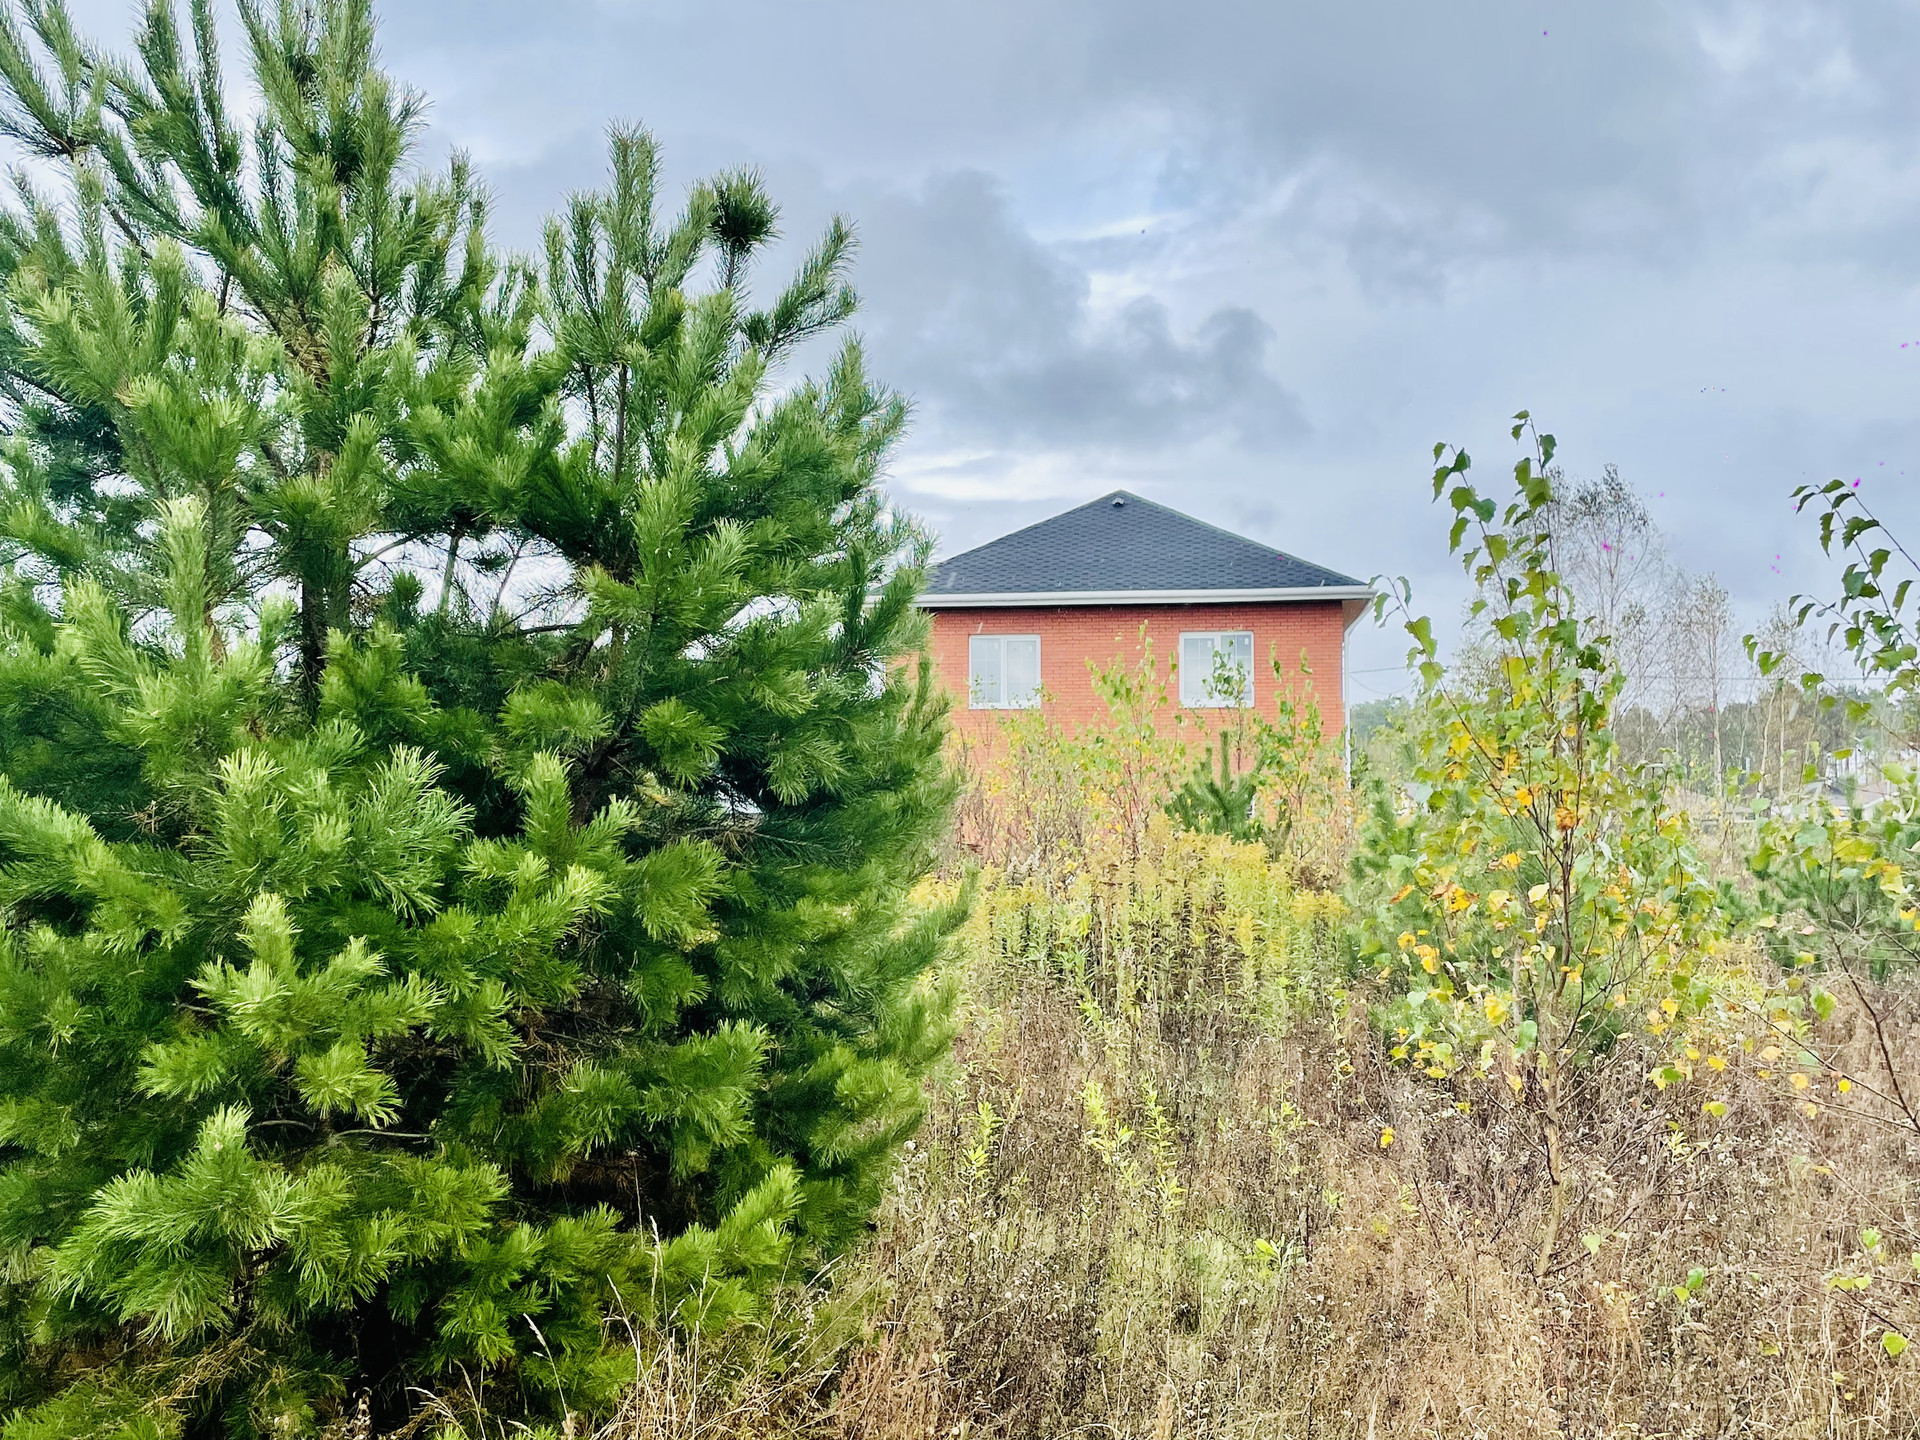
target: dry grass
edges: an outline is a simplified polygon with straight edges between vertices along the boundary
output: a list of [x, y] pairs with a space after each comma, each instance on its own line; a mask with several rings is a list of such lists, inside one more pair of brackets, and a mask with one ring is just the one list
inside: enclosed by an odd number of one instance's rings
[[[1324, 906], [1247, 955], [1243, 913], [1205, 868], [1147, 855], [1148, 878], [1083, 877], [1079, 906], [1023, 886], [990, 890], [967, 940], [968, 1025], [927, 1127], [904, 1163], [871, 1245], [839, 1278], [843, 1291], [880, 1294], [870, 1338], [835, 1361], [737, 1363], [705, 1386], [659, 1361], [604, 1439], [805, 1433], [871, 1440], [940, 1436], [1122, 1437], [1877, 1436], [1920, 1434], [1920, 1387], [1912, 1359], [1887, 1356], [1878, 1337], [1914, 1312], [1916, 1137], [1868, 1114], [1802, 1113], [1790, 1092], [1734, 1068], [1713, 1092], [1730, 1107], [1720, 1119], [1702, 1114], [1698, 1091], [1650, 1087], [1645, 1058], [1625, 1047], [1597, 1066], [1581, 1092], [1578, 1203], [1551, 1274], [1536, 1279], [1532, 1261], [1544, 1214], [1544, 1162], [1526, 1116], [1486, 1083], [1438, 1085], [1383, 1063], [1358, 990], [1348, 989]], [[1864, 1272], [1860, 1233], [1874, 1226], [1883, 1239], [1869, 1290], [1834, 1289], [1829, 1276]], [[1895, 1062], [1920, 1061], [1920, 1031], [1907, 1011]], [[1299, 984], [1273, 1005], [1282, 960]]]
[[[1739, 1079], [1716, 1092], [1733, 1103], [1718, 1121], [1699, 1114], [1697, 1094], [1653, 1091], [1637, 1056], [1615, 1054], [1585, 1086], [1579, 1204], [1552, 1274], [1536, 1280], [1531, 1258], [1544, 1216], [1544, 1167], [1536, 1139], [1493, 1087], [1441, 1088], [1382, 1067], [1356, 1001], [1342, 1000], [1276, 1034], [1201, 997], [1147, 1006], [1123, 1024], [1091, 1018], [1069, 986], [990, 956], [975, 973], [976, 1020], [933, 1126], [903, 1173], [868, 1264], [894, 1286], [883, 1324], [889, 1374], [842, 1391], [842, 1434], [903, 1437], [936, 1411], [938, 1433], [1147, 1436], [1878, 1435], [1913, 1433], [1920, 1422], [1920, 1385], [1878, 1345], [1887, 1305], [1911, 1306], [1914, 1145], [1897, 1130], [1859, 1117], [1803, 1114], [1763, 1081]], [[1907, 1273], [1882, 1264], [1882, 1294], [1835, 1290], [1827, 1276], [1857, 1267], [1861, 1231], [1871, 1225]], [[1112, 1154], [1085, 1102], [1092, 1082], [1133, 1136]], [[1707, 1279], [1683, 1302], [1672, 1292], [1697, 1268]]]

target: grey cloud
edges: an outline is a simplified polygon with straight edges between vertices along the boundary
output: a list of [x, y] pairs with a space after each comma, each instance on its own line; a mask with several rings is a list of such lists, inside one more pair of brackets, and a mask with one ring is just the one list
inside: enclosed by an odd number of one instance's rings
[[1660, 248], [1777, 203], [1766, 177], [1817, 137], [1912, 155], [1919, 111], [1905, 60], [1920, 43], [1920, 12], [1882, 4], [1817, 5], [1796, 0], [1647, 0], [1601, 7], [1508, 0], [1445, 7], [1409, 0], [1353, 0], [1345, 5], [1249, 4], [1241, 0], [1061, 0], [1038, 6], [991, 0], [969, 7], [906, 7], [865, 0], [801, 7], [746, 0], [720, 25], [705, 6], [561, 0], [536, 8], [487, 1], [462, 8], [472, 22], [451, 28], [434, 4], [393, 8], [387, 24], [394, 48], [422, 58], [448, 120], [511, 145], [592, 122], [610, 91], [634, 95], [652, 112], [801, 148], [869, 173], [920, 174], [1052, 147], [1081, 148], [1130, 113], [1161, 113], [1170, 131], [1252, 189], [1316, 163], [1341, 165], [1382, 188], [1413, 188], [1465, 210], [1506, 218], [1517, 244], [1581, 244], [1608, 215], [1619, 227], [1607, 241]]
[[1299, 437], [1307, 429], [1297, 403], [1266, 365], [1273, 330], [1261, 317], [1242, 305], [1215, 308], [1186, 335], [1178, 334], [1166, 304], [1143, 294], [1103, 312], [1095, 304], [1093, 279], [1065, 248], [1044, 246], [1013, 218], [1003, 194], [986, 175], [966, 173], [935, 177], [916, 194], [868, 194], [859, 206], [864, 244], [860, 286], [870, 300], [872, 346], [884, 370], [914, 393], [931, 421], [949, 432], [988, 429], [1004, 442], [1026, 441], [1045, 445], [1160, 446], [1224, 431], [1245, 445], [1270, 445]]
[[980, 166], [1007, 177], [1038, 167], [1031, 191], [1071, 191], [1092, 154], [1135, 127], [1158, 135], [1159, 199], [1202, 229], [1267, 208], [1301, 181], [1371, 201], [1361, 205], [1277, 206], [1294, 243], [1339, 246], [1374, 294], [1436, 297], [1466, 268], [1509, 254], [1604, 254], [1641, 263], [1681, 265], [1730, 236], [1789, 252], [1852, 253], [1863, 263], [1896, 267], [1920, 207], [1920, 88], [1910, 84], [1920, 11], [1870, 0], [1633, 0], [1600, 7], [1555, 0], [1484, 0], [1453, 7], [1420, 0], [1358, 0], [1336, 5], [1146, 0], [982, 0], [965, 8], [841, 0], [806, 7], [742, 0], [724, 18], [690, 0], [556, 0], [535, 8], [502, 0], [468, 0], [454, 25], [441, 3], [388, 6], [388, 48], [434, 96], [436, 121], [495, 159], [528, 162], [565, 151], [612, 113], [657, 122], [681, 151], [807, 154], [836, 185], [872, 178], [909, 186], [946, 171]]
[[1153, 0], [1116, 0], [1097, 34], [1099, 72], [1115, 90], [1185, 117], [1210, 173], [1235, 176], [1243, 204], [1318, 169], [1437, 217], [1435, 246], [1483, 252], [1492, 237], [1510, 252], [1607, 254], [1671, 264], [1716, 241], [1780, 219], [1875, 259], [1884, 252], [1851, 222], [1825, 226], [1802, 204], [1807, 187], [1831, 187], [1834, 197], [1911, 219], [1916, 188], [1882, 181], [1911, 173], [1920, 154], [1920, 96], [1909, 81], [1920, 39], [1920, 10], [1869, 4], [1816, 5], [1794, 0], [1582, 6], [1503, 0], [1458, 7], [1370, 0], [1335, 6], [1247, 6], [1232, 0], [1194, 0], [1177, 22]]

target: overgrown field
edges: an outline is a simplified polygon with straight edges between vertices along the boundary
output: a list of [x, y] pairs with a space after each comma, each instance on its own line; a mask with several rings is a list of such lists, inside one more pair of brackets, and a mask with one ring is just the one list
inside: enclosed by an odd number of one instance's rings
[[[968, 1030], [932, 1123], [897, 1184], [867, 1265], [892, 1288], [879, 1349], [855, 1358], [839, 1401], [848, 1434], [905, 1435], [923, 1421], [943, 1433], [1180, 1435], [1911, 1434], [1920, 1406], [1911, 1366], [1884, 1353], [1874, 1298], [1829, 1282], [1861, 1261], [1861, 1233], [1878, 1228], [1881, 1248], [1912, 1250], [1913, 1139], [1866, 1117], [1802, 1114], [1779, 1088], [1735, 1070], [1713, 1118], [1690, 1088], [1654, 1089], [1648, 1057], [1628, 1049], [1581, 1093], [1570, 1243], [1544, 1278], [1534, 1275], [1534, 1248], [1548, 1208], [1544, 1152], [1503, 1085], [1467, 1082], [1438, 1087], [1387, 1062], [1341, 960], [1341, 903], [1324, 893], [1283, 889], [1259, 904], [1235, 894], [1249, 846], [1170, 843], [1169, 852], [1089, 881], [1076, 901], [1049, 902], [1032, 886], [993, 888], [967, 941]], [[1141, 980], [1126, 1000], [1087, 982], [1103, 954]], [[1896, 1063], [1917, 1059], [1910, 1025], [1897, 1038]]]
[[[1538, 1263], [1555, 1193], [1536, 1106], [1496, 1068], [1434, 1074], [1407, 1061], [1386, 1018], [1405, 986], [1362, 957], [1355, 903], [1339, 883], [1356, 824], [1343, 783], [1293, 774], [1301, 823], [1253, 842], [1176, 829], [1146, 798], [1176, 784], [1189, 754], [1151, 729], [1151, 677], [1105, 676], [1115, 719], [1092, 745], [1019, 721], [964, 806], [956, 865], [985, 864], [976, 906], [950, 964], [960, 992], [960, 1037], [867, 1245], [766, 1327], [698, 1351], [644, 1343], [646, 1379], [605, 1437], [815, 1434], [882, 1440], [911, 1436], [1881, 1436], [1920, 1430], [1920, 1380], [1899, 1347], [1920, 1279], [1914, 1188], [1920, 1141], [1885, 1078], [1917, 1073], [1920, 1027], [1902, 981], [1839, 993], [1820, 1028], [1826, 1071], [1812, 1079], [1767, 1036], [1629, 1029], [1584, 1065], [1564, 1116], [1568, 1198], [1548, 1264]], [[1717, 984], [1763, 995], [1775, 963], [1749, 940], [1717, 946]]]

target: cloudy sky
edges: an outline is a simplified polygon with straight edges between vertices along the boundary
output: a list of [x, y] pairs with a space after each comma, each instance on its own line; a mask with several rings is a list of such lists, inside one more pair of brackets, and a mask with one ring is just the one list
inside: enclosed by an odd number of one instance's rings
[[[469, 150], [495, 190], [502, 236], [525, 245], [566, 192], [598, 182], [607, 121], [640, 121], [660, 136], [679, 179], [747, 163], [768, 177], [796, 245], [841, 210], [860, 228], [862, 320], [877, 371], [913, 397], [917, 420], [891, 483], [956, 551], [1120, 485], [1354, 575], [1405, 574], [1443, 615], [1460, 601], [1425, 478], [1435, 440], [1467, 443], [1483, 481], [1496, 482], [1514, 457], [1504, 418], [1526, 405], [1558, 435], [1568, 469], [1589, 476], [1611, 462], [1647, 497], [1682, 563], [1719, 574], [1750, 620], [1793, 589], [1825, 585], [1832, 573], [1786, 496], [1801, 481], [1859, 477], [1880, 508], [1920, 532], [1920, 10], [1914, 0], [1613, 0], [1204, 0], [740, 1], [724, 6], [652, 0], [387, 0], [382, 43], [391, 69], [431, 96], [432, 146]], [[1356, 634], [1357, 695], [1399, 687], [1392, 636]], [[124, 34], [131, 4], [87, 0], [96, 35]]]

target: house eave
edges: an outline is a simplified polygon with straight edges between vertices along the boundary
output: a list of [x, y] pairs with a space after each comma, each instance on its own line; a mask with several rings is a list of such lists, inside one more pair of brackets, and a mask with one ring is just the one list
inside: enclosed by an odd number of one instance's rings
[[1370, 601], [1375, 592], [1366, 585], [1327, 585], [1279, 588], [1092, 591], [1087, 590], [949, 593], [922, 593], [917, 602], [922, 609], [1006, 608], [1245, 603], [1280, 603]]

